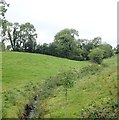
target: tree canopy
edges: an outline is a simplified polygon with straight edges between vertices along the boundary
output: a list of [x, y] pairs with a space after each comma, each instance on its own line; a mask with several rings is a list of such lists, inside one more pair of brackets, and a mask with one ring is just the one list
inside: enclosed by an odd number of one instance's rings
[[[80, 39], [78, 30], [71, 28], [67, 28], [63, 29], [56, 33], [56, 34], [54, 37], [54, 41], [48, 44], [46, 43], [41, 44], [37, 44], [36, 40], [37, 38], [37, 34], [34, 25], [29, 22], [23, 23], [21, 24], [17, 22], [13, 23], [6, 20], [5, 15], [6, 11], [9, 6], [10, 5], [6, 3], [5, 0], [1, 0], [0, 5], [0, 12], [2, 25], [1, 29], [1, 43], [0, 43], [3, 49], [1, 50], [6, 50], [4, 49], [16, 51], [32, 52], [44, 54], [51, 55], [59, 57], [66, 58], [74, 60], [85, 60], [96, 59], [96, 62], [101, 63], [101, 60], [98, 61], [98, 58], [93, 57], [96, 56], [100, 56], [101, 58], [101, 59], [106, 58], [113, 56], [114, 52], [114, 51], [111, 45], [109, 44], [102, 44], [102, 39], [100, 36], [96, 37], [93, 37], [95, 38], [90, 40], [86, 39]], [[10, 44], [6, 49], [4, 41], [9, 41], [10, 43]], [[115, 53], [119, 53], [118, 47], [118, 45], [116, 49], [115, 47]], [[103, 58], [102, 57], [102, 50], [103, 52]]]

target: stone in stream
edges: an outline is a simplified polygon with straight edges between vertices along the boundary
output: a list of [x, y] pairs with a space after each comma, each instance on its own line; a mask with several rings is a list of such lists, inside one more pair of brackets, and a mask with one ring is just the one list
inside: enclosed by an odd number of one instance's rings
[[[35, 95], [33, 99], [33, 102], [32, 100], [30, 104], [26, 104], [25, 106], [25, 110], [23, 114], [23, 118], [26, 120], [29, 118], [33, 118], [35, 111], [34, 110], [36, 106], [37, 101], [40, 95]], [[41, 95], [41, 90], [40, 93]]]
[[21, 113], [23, 114], [23, 118], [26, 120], [27, 120], [27, 116], [28, 116], [26, 113], [26, 112]]
[[24, 114], [23, 112], [23, 117], [26, 118], [28, 117], [30, 113], [33, 109], [33, 106], [26, 104]]
[[26, 104], [25, 109], [27, 111], [29, 111], [33, 109], [32, 106], [33, 105], [30, 105]]
[[35, 97], [34, 95], [34, 100], [36, 101], [38, 96], [37, 94]]

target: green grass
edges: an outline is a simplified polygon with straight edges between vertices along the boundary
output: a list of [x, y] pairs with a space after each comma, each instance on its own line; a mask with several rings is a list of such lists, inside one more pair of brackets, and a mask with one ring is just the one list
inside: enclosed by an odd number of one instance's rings
[[2, 77], [3, 89], [10, 89], [17, 86], [18, 87], [23, 85], [30, 81], [32, 81], [36, 82], [44, 80], [56, 74], [60, 71], [69, 69], [75, 67], [79, 68], [84, 66], [89, 63], [85, 62], [82, 62], [74, 61], [66, 59], [56, 58], [58, 57], [53, 57], [45, 55], [37, 54], [27, 53], [9, 52], [3, 52], [2, 56], [3, 60], [2, 67]]
[[46, 108], [48, 112], [47, 113], [45, 116], [47, 118], [51, 117], [54, 118], [77, 118], [81, 117], [81, 113], [82, 109], [89, 108], [90, 104], [94, 104], [98, 106], [99, 107], [104, 102], [113, 101], [117, 101], [117, 61], [116, 57], [111, 57], [113, 58], [104, 60], [103, 64], [107, 65], [101, 71], [101, 72], [94, 75], [87, 75], [79, 80], [77, 80], [77, 81], [73, 88], [70, 89], [69, 88], [67, 101], [66, 101], [62, 87], [60, 87], [57, 91], [56, 97], [52, 98], [48, 98], [48, 100], [46, 100], [47, 107]]
[[[76, 61], [49, 56], [47, 55], [35, 54], [29, 53], [7, 52], [3, 52], [2, 55], [3, 60], [2, 67], [2, 71], [3, 77], [2, 75], [3, 95], [3, 109], [4, 107], [3, 115], [8, 118], [14, 118], [18, 117], [17, 115], [19, 109], [21, 113], [24, 108], [24, 105], [29, 102], [37, 91], [33, 91], [33, 86], [37, 87], [37, 90], [40, 90], [41, 87], [45, 80], [46, 80], [51, 76], [55, 76], [61, 71], [67, 71], [71, 69], [71, 68], [75, 68], [79, 71], [86, 66], [94, 64], [86, 61]], [[101, 67], [101, 72], [95, 71], [96, 74], [91, 75], [89, 74], [84, 75], [83, 77], [78, 79], [72, 88], [68, 89], [68, 94], [67, 101], [66, 101], [63, 89], [65, 89], [61, 86], [57, 88], [55, 93], [55, 97], [49, 97], [44, 100], [43, 103], [45, 106], [45, 110], [47, 111], [45, 115], [46, 118], [52, 117], [57, 118], [66, 118], [81, 117], [80, 113], [82, 109], [88, 108], [90, 104], [94, 103], [100, 106], [101, 101], [107, 101], [112, 98], [114, 100], [118, 99], [117, 98], [117, 59], [115, 55], [114, 57], [107, 59], [103, 61], [103, 65], [98, 65], [96, 66]], [[40, 106], [36, 106], [39, 107], [40, 109]]]
[[[34, 85], [35, 86], [40, 89], [40, 87], [44, 81], [45, 80], [51, 76], [55, 76], [59, 71], [67, 71], [68, 69], [75, 68], [79, 69], [82, 67], [87, 65], [89, 63], [87, 62], [81, 62], [65, 59], [54, 57], [49, 56], [45, 55], [28, 53], [16, 52], [3, 52], [2, 55], [2, 85], [3, 91], [2, 89], [3, 95], [3, 108], [4, 108], [3, 112], [3, 116], [5, 117], [12, 118], [17, 117], [17, 114], [16, 114], [19, 109], [22, 110], [24, 109], [24, 105], [29, 102], [30, 98], [31, 100], [34, 94], [35, 94], [32, 87]], [[30, 84], [31, 81], [33, 85], [31, 85]]]

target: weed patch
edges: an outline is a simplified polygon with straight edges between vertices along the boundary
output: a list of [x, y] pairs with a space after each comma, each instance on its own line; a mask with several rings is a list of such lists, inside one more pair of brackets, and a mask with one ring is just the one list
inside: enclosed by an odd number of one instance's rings
[[114, 99], [108, 99], [108, 101], [102, 101], [100, 105], [96, 105], [96, 103], [94, 102], [90, 104], [88, 108], [82, 110], [81, 113], [82, 118], [98, 118], [102, 119], [113, 118], [111, 119], [118, 118], [119, 116], [119, 106], [118, 102], [113, 100]]

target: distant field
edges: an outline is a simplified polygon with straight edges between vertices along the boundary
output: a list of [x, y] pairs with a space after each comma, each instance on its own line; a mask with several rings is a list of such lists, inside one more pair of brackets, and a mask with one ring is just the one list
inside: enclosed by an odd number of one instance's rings
[[[53, 76], [57, 76], [58, 72], [61, 72], [70, 70], [74, 68], [79, 71], [87, 66], [91, 65], [91, 67], [89, 67], [89, 71], [85, 71], [85, 73], [83, 77], [78, 79], [72, 88], [68, 89], [68, 91], [67, 102], [64, 95], [64, 88], [61, 86], [57, 87], [54, 97], [52, 96], [46, 97], [43, 101], [45, 111], [47, 111], [44, 116], [46, 118], [72, 118], [81, 117], [81, 110], [87, 108], [92, 104], [103, 107], [101, 104], [102, 102], [115, 101], [117, 100], [117, 56], [111, 57], [113, 58], [105, 59], [102, 64], [103, 65], [98, 65], [91, 63], [87, 61], [76, 61], [65, 59], [50, 56], [46, 55], [28, 53], [16, 52], [3, 52], [2, 54], [3, 60], [2, 67], [2, 71], [3, 77], [2, 75], [3, 95], [3, 113], [2, 115], [7, 118], [16, 118], [19, 116], [18, 113], [22, 113], [24, 108], [24, 105], [32, 100], [34, 95], [36, 95], [37, 91], [41, 88], [43, 83], [49, 78]], [[93, 74], [88, 74], [86, 73], [91, 71], [90, 70], [94, 72], [95, 73]], [[96, 71], [95, 67], [100, 68], [100, 72]], [[37, 107], [39, 110], [41, 106], [38, 103]], [[46, 92], [49, 92], [49, 89], [46, 89]], [[94, 66], [95, 71], [91, 68]], [[80, 72], [77, 74], [80, 76]]]

